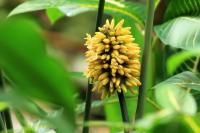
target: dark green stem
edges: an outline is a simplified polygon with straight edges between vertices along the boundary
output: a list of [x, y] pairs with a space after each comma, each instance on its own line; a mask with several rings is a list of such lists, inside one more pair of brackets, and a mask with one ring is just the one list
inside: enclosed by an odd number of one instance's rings
[[[91, 82], [91, 79], [88, 79], [88, 89], [86, 93], [86, 98], [85, 111], [84, 118], [84, 122], [87, 122], [89, 120], [91, 107], [92, 99], [92, 88], [93, 86]], [[102, 23], [103, 14], [104, 12], [104, 8], [105, 0], [99, 0], [98, 11], [96, 26], [95, 32], [96, 31], [98, 31], [98, 27], [100, 27]], [[88, 126], [84, 126], [83, 129], [83, 133], [87, 133], [89, 132], [89, 128]]]
[[5, 131], [6, 131], [6, 126], [4, 122], [4, 115], [3, 117], [2, 113], [0, 113], [0, 132]]
[[[86, 93], [86, 100], [85, 109], [84, 122], [87, 122], [89, 119], [91, 107], [92, 95], [92, 86], [94, 85], [91, 84], [89, 78], [88, 80], [88, 89]], [[89, 131], [89, 127], [88, 126], [84, 126], [83, 129], [83, 133], [88, 133]]]
[[148, 78], [148, 69], [150, 65], [151, 50], [152, 50], [151, 46], [152, 36], [153, 23], [154, 15], [154, 0], [147, 0], [148, 2], [148, 14], [146, 23], [145, 32], [144, 52], [142, 61], [141, 72], [141, 78], [142, 86], [140, 86], [139, 91], [137, 107], [136, 112], [136, 120], [141, 118], [142, 117], [143, 117], [144, 108], [145, 96], [145, 92], [147, 88]]
[[102, 20], [104, 12], [104, 10], [105, 0], [99, 0], [98, 11], [97, 20], [96, 24], [96, 28], [95, 31], [98, 31], [98, 26], [99, 28], [102, 24]]
[[[121, 113], [123, 121], [123, 122], [128, 123], [129, 123], [129, 120], [127, 108], [125, 98], [123, 92], [119, 93], [118, 91], [118, 97], [120, 104]], [[127, 130], [125, 130], [124, 133], [129, 133], [129, 131]]]
[[11, 116], [10, 110], [8, 109], [7, 109], [3, 111], [4, 119], [6, 126], [7, 130], [12, 130], [13, 128]]
[[[11, 119], [11, 115], [9, 109], [6, 109], [0, 113], [2, 119], [6, 127], [6, 129], [11, 130], [13, 129], [12, 120]], [[4, 89], [4, 82], [3, 75], [2, 71], [0, 71], [0, 89]], [[2, 128], [1, 130], [3, 130]]]

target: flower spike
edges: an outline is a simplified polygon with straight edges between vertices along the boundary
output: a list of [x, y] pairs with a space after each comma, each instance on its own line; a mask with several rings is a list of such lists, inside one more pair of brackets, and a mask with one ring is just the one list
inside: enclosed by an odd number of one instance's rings
[[89, 64], [86, 73], [87, 77], [93, 78], [94, 86], [93, 91], [98, 91], [102, 93], [102, 98], [113, 95], [116, 92], [127, 92], [131, 87], [136, 86], [140, 86], [141, 84], [139, 80], [140, 74], [140, 60], [139, 62], [140, 54], [140, 48], [138, 44], [134, 43], [135, 38], [131, 34], [130, 27], [123, 27], [124, 21], [125, 20], [121, 20], [116, 26], [113, 18], [110, 23], [109, 20], [106, 20], [106, 24], [99, 28], [99, 33], [97, 31], [93, 37], [87, 34], [86, 41], [85, 45], [87, 46], [88, 50], [85, 55], [87, 59], [86, 59]]

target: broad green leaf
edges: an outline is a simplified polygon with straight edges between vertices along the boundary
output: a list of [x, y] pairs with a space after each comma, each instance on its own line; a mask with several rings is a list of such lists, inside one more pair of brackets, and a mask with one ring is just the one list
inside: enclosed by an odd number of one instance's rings
[[180, 17], [175, 19], [174, 19], [164, 23], [164, 24], [159, 25], [154, 28], [157, 35], [162, 41], [164, 44], [169, 45], [176, 48], [179, 48], [187, 50], [199, 50], [200, 48], [200, 18], [196, 17], [197, 18], [187, 17]]
[[[182, 63], [186, 61], [186, 60], [192, 58], [190, 57], [199, 56], [200, 54], [200, 52], [196, 51], [184, 51], [174, 54], [167, 59], [167, 71], [169, 75], [172, 75]], [[193, 69], [195, 69], [195, 67], [194, 67], [189, 69], [192, 71], [197, 71]]]
[[183, 112], [188, 114], [192, 114], [196, 113], [197, 109], [196, 103], [193, 97], [189, 92], [190, 89], [198, 90], [199, 91], [200, 80], [199, 79], [196, 75], [191, 72], [183, 72], [168, 79], [160, 83], [154, 87], [153, 87], [155, 90], [155, 96], [158, 103], [160, 105], [164, 108], [174, 110], [179, 112]]
[[[75, 0], [45, 0], [41, 1], [39, 0], [36, 0], [32, 1], [28, 1], [20, 5], [11, 12], [9, 16], [15, 15], [21, 13], [46, 9], [55, 8], [59, 9], [59, 10], [68, 16], [73, 16], [83, 12], [92, 11], [96, 10], [98, 6], [98, 0], [86, 0], [88, 1], [79, 0], [73, 1]], [[145, 7], [139, 4], [132, 3], [126, 2], [118, 2], [111, 0], [107, 0], [105, 6], [105, 12], [112, 15], [123, 16], [123, 18], [130, 18], [131, 20], [136, 22], [142, 26], [144, 25], [145, 15]], [[55, 10], [53, 13], [55, 14]], [[57, 18], [60, 18], [57, 16], [56, 14]]]
[[165, 21], [179, 16], [198, 16], [200, 12], [200, 0], [169, 0], [169, 2], [165, 15]]
[[[4, 70], [6, 74], [12, 82], [12, 84], [16, 90], [20, 91], [20, 93], [37, 98], [44, 100], [61, 104], [65, 108], [64, 112], [68, 114], [66, 118], [69, 121], [65, 121], [66, 127], [69, 131], [70, 129], [73, 133], [74, 121], [74, 108], [75, 102], [73, 98], [74, 90], [73, 86], [70, 81], [69, 76], [64, 67], [61, 63], [50, 57], [49, 57], [45, 51], [45, 47], [44, 42], [39, 32], [39, 27], [32, 21], [28, 19], [18, 18], [16, 19], [14, 18], [0, 24], [0, 37], [1, 35], [0, 42], [0, 67]], [[12, 39], [9, 38], [12, 37]]]

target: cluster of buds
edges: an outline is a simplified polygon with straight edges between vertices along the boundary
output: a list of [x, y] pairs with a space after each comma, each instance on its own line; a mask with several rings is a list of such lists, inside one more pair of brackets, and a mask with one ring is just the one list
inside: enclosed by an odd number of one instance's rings
[[127, 92], [127, 90], [134, 86], [140, 86], [141, 84], [139, 80], [140, 74], [140, 69], [141, 67], [139, 59], [140, 57], [140, 48], [138, 44], [134, 43], [134, 39], [130, 31], [131, 27], [122, 27], [125, 20], [121, 20], [115, 27], [114, 21], [113, 19], [110, 23], [107, 19], [105, 26], [99, 28], [99, 32], [96, 32], [94, 36], [87, 34], [86, 41], [85, 45], [86, 45], [88, 50], [86, 53], [86, 59], [89, 64], [86, 73], [87, 77], [92, 79], [94, 83], [93, 91], [97, 91], [102, 93], [102, 98], [110, 96], [116, 92]]

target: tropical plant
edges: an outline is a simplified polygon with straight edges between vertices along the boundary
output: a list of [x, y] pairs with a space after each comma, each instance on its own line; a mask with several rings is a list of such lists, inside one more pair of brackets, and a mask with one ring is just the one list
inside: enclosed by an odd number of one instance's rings
[[[200, 80], [199, 76], [200, 68], [200, 16], [200, 0], [146, 0], [146, 6], [144, 1], [139, 0], [100, 0], [32, 0], [23, 2], [16, 0], [13, 5], [5, 0], [2, 0], [0, 12], [0, 88], [0, 130], [2, 133], [6, 132], [45, 133], [49, 132], [68, 133], [81, 132], [88, 133], [90, 128], [107, 127], [111, 133], [121, 132], [156, 133], [164, 132], [169, 133], [200, 133], [199, 109], [200, 103], [199, 97], [200, 91]], [[92, 92], [93, 84], [91, 78], [98, 78], [98, 76], [89, 74], [89, 80], [84, 75], [84, 71], [73, 71], [70, 67], [71, 64], [60, 56], [60, 52], [50, 45], [55, 36], [57, 41], [62, 41], [62, 38], [76, 38], [82, 45], [70, 46], [78, 49], [83, 47], [85, 34], [88, 32], [93, 36], [105, 22], [107, 18], [110, 22], [113, 18], [117, 24], [120, 20], [124, 20], [124, 27], [131, 27], [129, 39], [133, 36], [141, 51], [140, 55], [141, 69], [140, 81], [142, 85], [139, 87], [130, 88], [134, 94], [128, 92], [123, 94], [124, 91], [118, 91], [118, 95], [112, 92], [112, 96], [101, 99], [93, 96], [98, 94]], [[79, 90], [78, 86], [82, 81], [88, 85], [86, 91], [83, 89]], [[90, 115], [97, 112], [101, 119], [90, 119]], [[83, 56], [84, 51], [81, 49], [79, 55]], [[105, 44], [109, 43], [110, 40], [104, 40]], [[34, 119], [29, 120], [29, 116], [34, 117]], [[16, 123], [21, 127], [16, 129]], [[136, 51], [128, 49], [130, 53]], [[66, 32], [68, 33], [61, 33], [61, 29]], [[103, 29], [99, 31], [104, 35]], [[94, 38], [92, 43], [96, 43]], [[87, 99], [82, 100], [82, 96]], [[94, 63], [91, 67], [95, 67]], [[106, 80], [106, 85], [109, 81]], [[98, 110], [104, 110], [104, 112]]]

